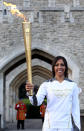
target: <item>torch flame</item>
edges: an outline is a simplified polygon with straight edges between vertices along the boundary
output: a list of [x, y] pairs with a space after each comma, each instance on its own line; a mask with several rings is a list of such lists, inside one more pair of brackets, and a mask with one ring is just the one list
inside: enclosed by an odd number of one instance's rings
[[25, 14], [23, 14], [17, 9], [16, 5], [10, 3], [4, 2], [3, 3], [4, 5], [8, 7], [10, 7], [10, 11], [12, 14], [17, 16], [23, 18], [25, 22], [27, 21], [26, 17], [23, 15]]

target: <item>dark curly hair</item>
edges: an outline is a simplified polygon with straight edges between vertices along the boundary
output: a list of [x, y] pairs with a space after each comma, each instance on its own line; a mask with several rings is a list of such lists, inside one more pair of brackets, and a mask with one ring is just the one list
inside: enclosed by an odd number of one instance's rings
[[66, 59], [62, 56], [59, 56], [55, 57], [52, 63], [52, 76], [55, 77], [55, 74], [54, 67], [58, 60], [62, 59], [64, 63], [65, 67], [65, 71], [64, 74], [65, 78], [68, 78], [68, 67]]

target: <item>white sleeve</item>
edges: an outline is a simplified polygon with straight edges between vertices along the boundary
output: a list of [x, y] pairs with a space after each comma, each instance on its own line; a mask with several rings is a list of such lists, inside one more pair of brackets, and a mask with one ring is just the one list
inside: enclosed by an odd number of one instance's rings
[[46, 82], [44, 82], [39, 88], [39, 89], [36, 95], [37, 99], [38, 106], [41, 105], [44, 100], [44, 99], [47, 94], [46, 86]]
[[72, 105], [72, 116], [75, 124], [79, 129], [79, 131], [81, 127], [80, 126], [80, 112], [79, 99], [79, 89], [75, 83], [73, 91]]

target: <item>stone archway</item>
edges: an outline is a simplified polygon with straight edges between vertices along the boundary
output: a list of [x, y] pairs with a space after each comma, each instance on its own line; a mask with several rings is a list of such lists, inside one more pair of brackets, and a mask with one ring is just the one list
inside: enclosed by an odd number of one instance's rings
[[[6, 109], [7, 113], [6, 112], [7, 116], [6, 114], [6, 120], [9, 121], [15, 122], [14, 121], [16, 120], [16, 113], [14, 108], [15, 104], [18, 100], [19, 98], [18, 93], [19, 95], [18, 91], [20, 90], [18, 90], [20, 86], [24, 83], [25, 83], [25, 82], [27, 79], [27, 73], [25, 69], [24, 71], [19, 73], [12, 81], [9, 86], [9, 102], [9, 106], [6, 107], [7, 111]], [[51, 71], [43, 67], [39, 66], [34, 66], [32, 67], [33, 81], [34, 85], [37, 84], [38, 86], [44, 81], [50, 78], [51, 78]], [[6, 103], [8, 103], [7, 100], [8, 102], [8, 98], [6, 101]]]
[[[6, 116], [6, 121], [12, 120], [13, 121], [12, 119], [14, 115], [14, 121], [15, 119], [15, 113], [14, 106], [16, 101], [18, 100], [18, 97], [15, 98], [15, 94], [18, 94], [18, 90], [17, 90], [20, 86], [21, 84], [25, 82], [27, 78], [26, 67], [26, 63], [24, 63], [21, 65], [17, 68], [16, 68], [7, 75], [6, 80], [6, 113], [7, 111]], [[46, 79], [48, 79], [50, 74], [49, 71], [50, 73], [49, 69], [50, 71], [50, 65], [38, 59], [38, 60], [33, 59], [32, 62], [33, 60], [32, 65], [33, 66], [32, 69], [33, 77], [39, 76], [43, 77], [42, 76], [46, 77]], [[37, 62], [38, 64], [38, 65], [36, 64]], [[47, 70], [46, 68], [47, 66]], [[46, 76], [45, 74], [46, 72]], [[13, 111], [14, 113], [12, 113]], [[15, 99], [15, 102], [14, 101]]]

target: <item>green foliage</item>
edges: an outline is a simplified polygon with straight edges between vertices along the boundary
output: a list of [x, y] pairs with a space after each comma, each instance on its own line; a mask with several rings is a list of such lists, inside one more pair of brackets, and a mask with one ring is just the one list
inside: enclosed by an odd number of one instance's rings
[[46, 104], [47, 106], [47, 99], [45, 97], [44, 101]]
[[24, 102], [24, 104], [28, 105], [32, 105], [31, 104], [28, 98], [24, 98], [22, 101]]
[[27, 110], [27, 115], [26, 119], [31, 118], [40, 118], [40, 106], [33, 106], [30, 102], [28, 98], [25, 98], [21, 101], [25, 102], [23, 103], [26, 104]]

